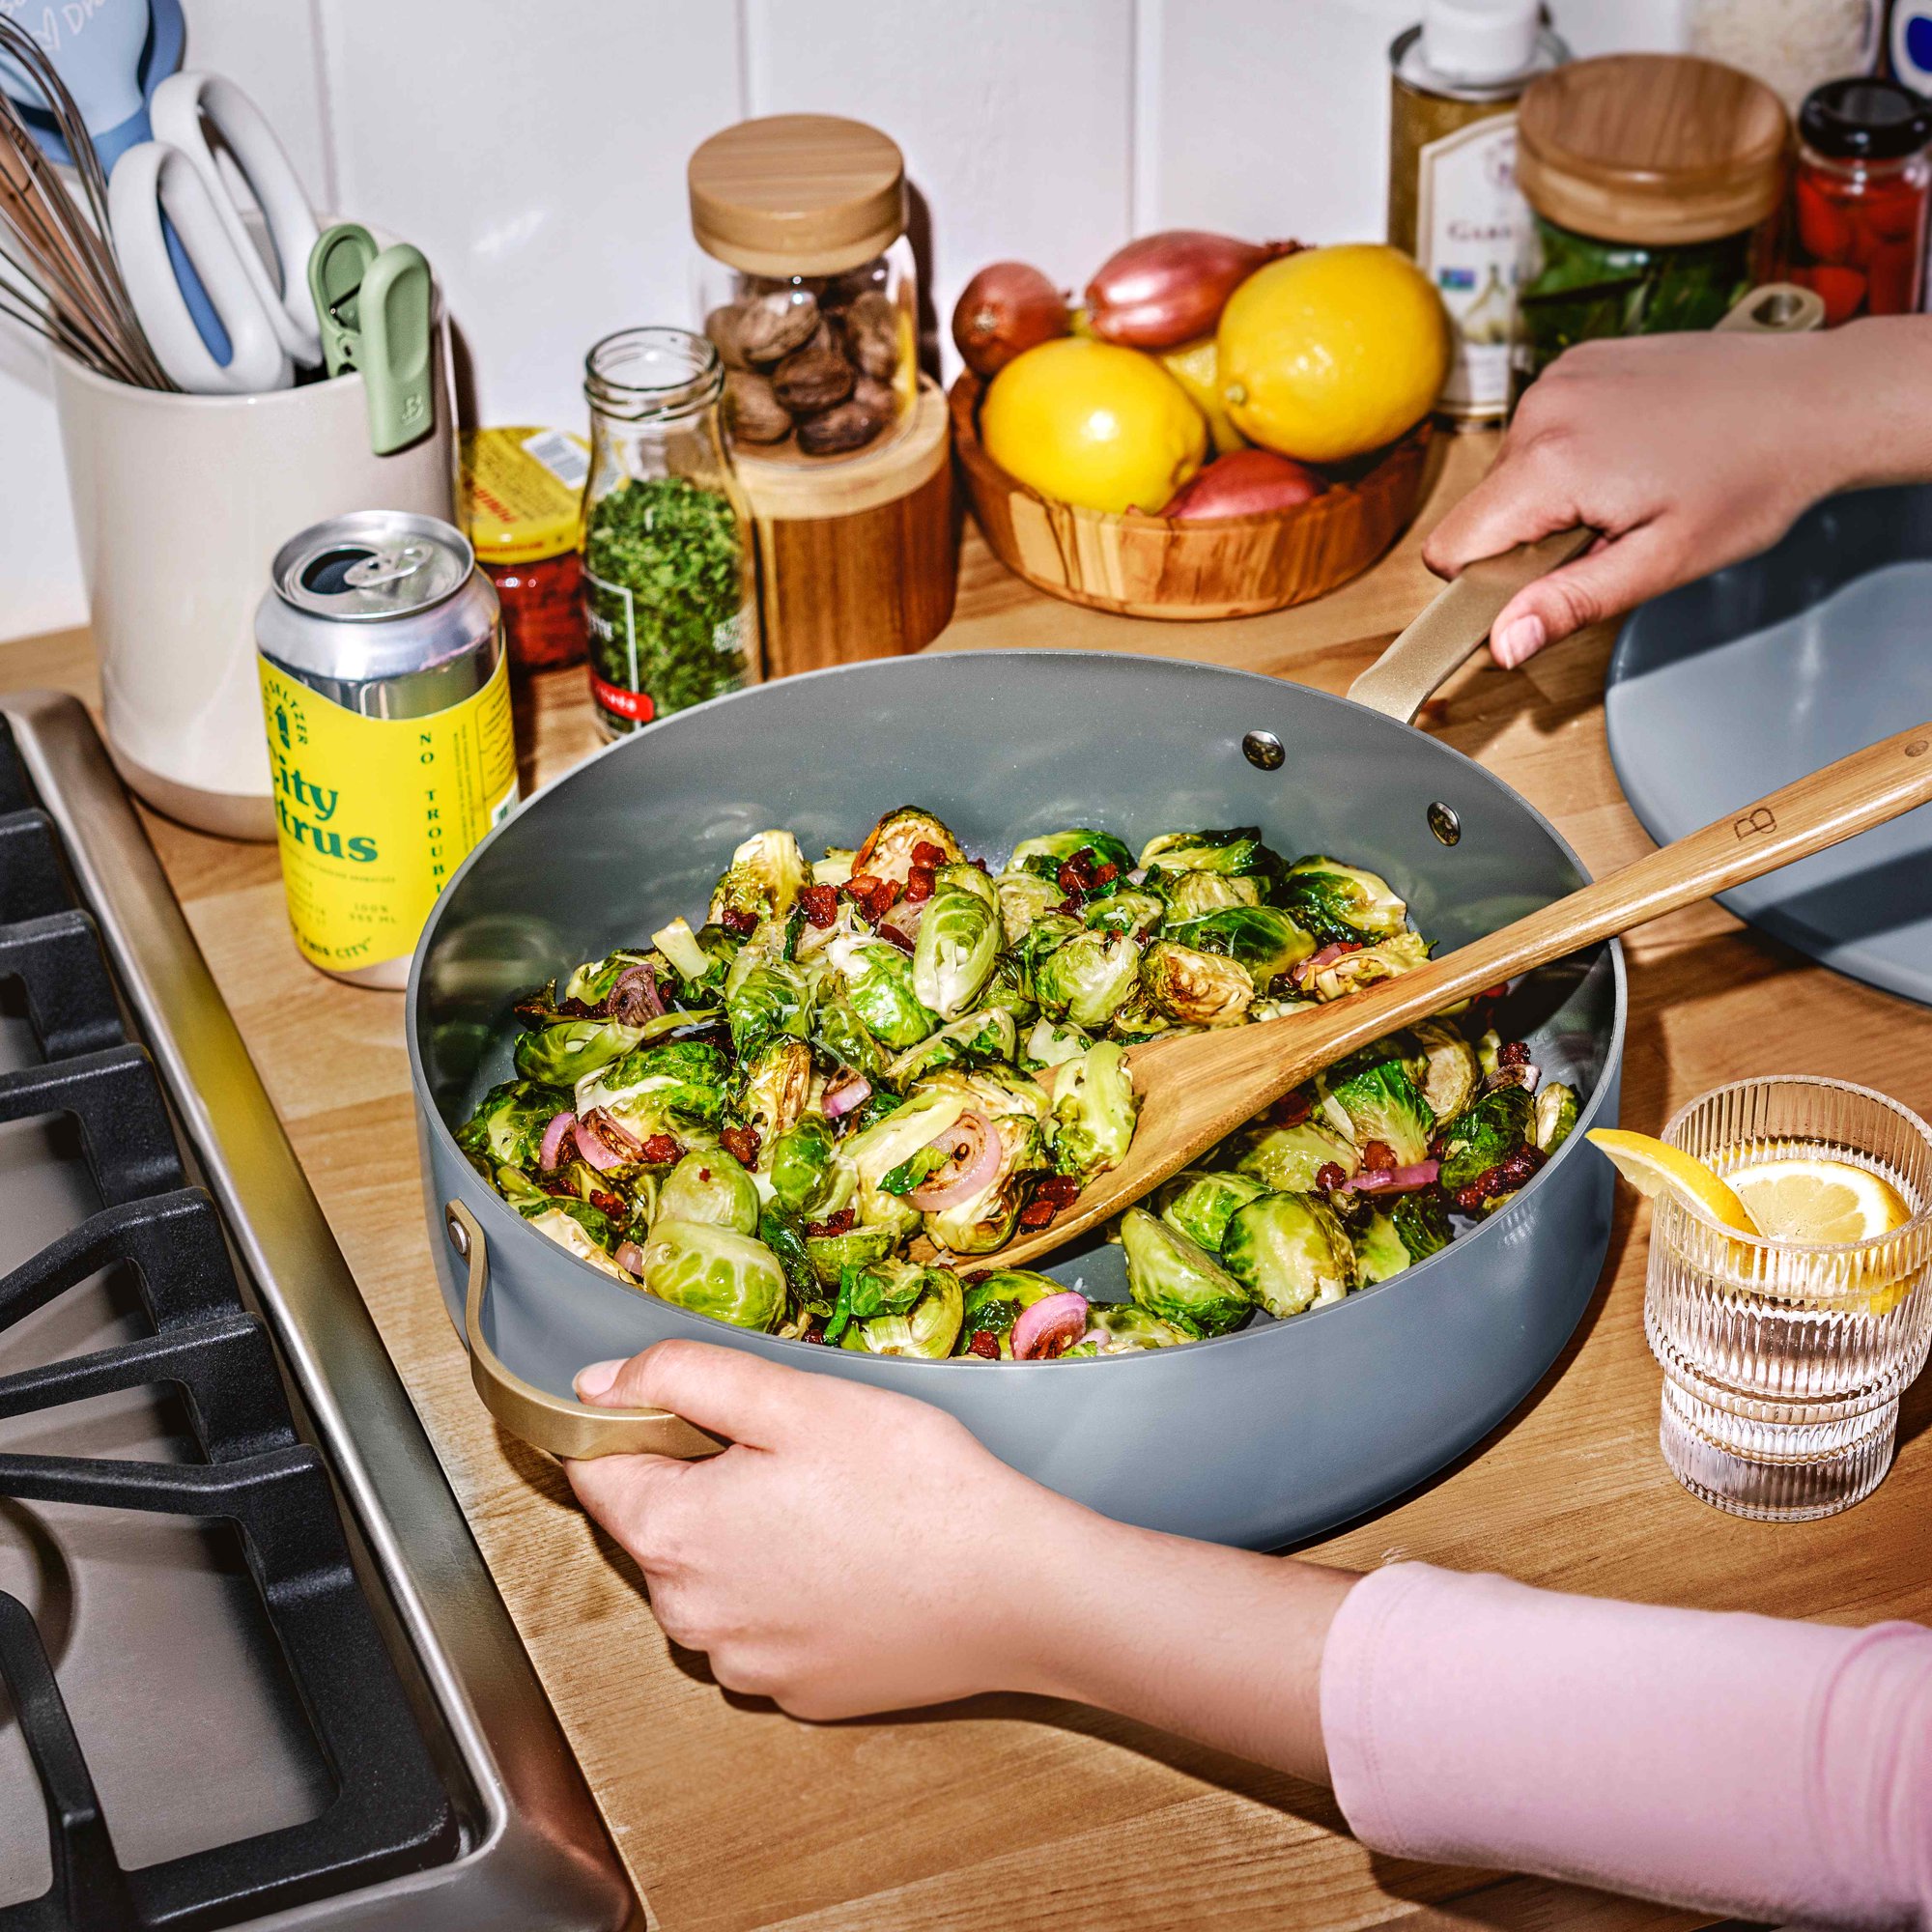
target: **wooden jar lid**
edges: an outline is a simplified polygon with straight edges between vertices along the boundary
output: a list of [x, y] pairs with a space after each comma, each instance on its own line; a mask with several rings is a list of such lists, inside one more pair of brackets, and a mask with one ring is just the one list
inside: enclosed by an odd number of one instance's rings
[[828, 115], [788, 114], [747, 121], [722, 130], [699, 145], [687, 166], [693, 234], [707, 253], [749, 273], [779, 277], [840, 273], [877, 257], [902, 233], [905, 223], [903, 158], [895, 141], [867, 124]]
[[1691, 56], [1632, 53], [1579, 61], [1541, 76], [1524, 92], [1519, 112], [1517, 180], [1533, 210], [1560, 227], [1608, 242], [1666, 245], [1710, 241], [1752, 227], [1775, 210], [1782, 196], [1788, 125], [1783, 105], [1771, 89], [1735, 69]]

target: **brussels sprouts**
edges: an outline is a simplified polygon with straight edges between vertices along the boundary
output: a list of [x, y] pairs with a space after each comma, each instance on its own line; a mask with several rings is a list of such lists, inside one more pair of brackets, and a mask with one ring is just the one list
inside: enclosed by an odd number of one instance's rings
[[1505, 1086], [1484, 1094], [1444, 1131], [1439, 1184], [1452, 1194], [1467, 1187], [1523, 1147], [1531, 1138], [1534, 1105], [1530, 1094], [1519, 1086]]
[[757, 1226], [757, 1238], [775, 1255], [784, 1275], [789, 1296], [789, 1317], [795, 1323], [810, 1314], [829, 1315], [833, 1304], [832, 1295], [825, 1291], [812, 1268], [806, 1237], [798, 1218], [774, 1206], [762, 1209]]
[[1089, 854], [1094, 870], [1111, 864], [1122, 874], [1135, 867], [1131, 851], [1118, 838], [1109, 834], [1089, 828], [1077, 828], [1027, 838], [1015, 846], [1008, 863], [1009, 870], [1030, 870], [1051, 878], [1062, 865], [1084, 852]]
[[855, 1072], [873, 1082], [883, 1078], [889, 1058], [861, 1019], [841, 979], [830, 973], [818, 981], [811, 1008], [809, 1039], [816, 1054], [836, 1071]]
[[682, 1135], [692, 1130], [715, 1130], [724, 1115], [728, 1065], [721, 1050], [699, 1040], [673, 1040], [637, 1049], [580, 1082], [576, 1097], [579, 1116], [599, 1105], [605, 1108], [629, 1131], [641, 1140], [663, 1131]]
[[734, 1229], [711, 1223], [684, 1221], [665, 1216], [654, 1225], [643, 1250], [642, 1280], [647, 1291], [669, 1303], [744, 1327], [770, 1332], [784, 1316], [786, 1280], [779, 1259], [762, 1242]]
[[1408, 908], [1380, 875], [1321, 855], [1310, 855], [1294, 861], [1276, 884], [1273, 898], [1322, 944], [1354, 941], [1367, 943], [1384, 939], [1404, 931]]
[[1179, 923], [1227, 907], [1260, 905], [1262, 898], [1260, 883], [1254, 878], [1203, 870], [1162, 871], [1159, 876], [1171, 923]]
[[1086, 1029], [1103, 1026], [1133, 991], [1142, 957], [1133, 941], [1122, 935], [1082, 930], [1067, 938], [1049, 954], [1035, 974], [1035, 991], [1042, 1010], [1050, 1015], [1066, 1017]]
[[1096, 1304], [1090, 1307], [1086, 1331], [1082, 1339], [1065, 1350], [1061, 1360], [1124, 1353], [1184, 1344], [1197, 1338], [1174, 1322], [1163, 1320], [1135, 1305], [1129, 1304]]
[[616, 1237], [606, 1216], [585, 1202], [556, 1201], [543, 1211], [527, 1217], [529, 1225], [600, 1271], [636, 1288], [637, 1281], [615, 1262], [609, 1250]]
[[471, 1163], [496, 1189], [508, 1205], [526, 1218], [547, 1210], [553, 1204], [553, 1199], [517, 1167], [494, 1164], [484, 1154], [470, 1154]]
[[722, 987], [723, 974], [719, 967], [729, 963], [718, 958], [701, 944], [683, 917], [679, 915], [652, 935], [654, 946], [670, 963], [682, 979], [690, 984], [710, 986], [714, 981]]
[[1452, 1236], [1440, 1196], [1433, 1191], [1400, 1196], [1389, 1209], [1375, 1209], [1367, 1223], [1352, 1234], [1359, 1282], [1365, 1286], [1382, 1281], [1447, 1246]]
[[1124, 1044], [1132, 1044], [1166, 1036], [1186, 1034], [1206, 1030], [1200, 1026], [1179, 1023], [1154, 1008], [1148, 1000], [1144, 987], [1137, 986], [1135, 994], [1117, 1010], [1108, 1028], [1110, 1037]]
[[886, 813], [867, 836], [854, 857], [852, 874], [905, 884], [912, 867], [915, 848], [922, 843], [931, 845], [940, 852], [942, 865], [963, 861], [964, 853], [952, 831], [924, 809], [906, 805]]
[[1334, 1211], [1316, 1195], [1271, 1192], [1237, 1209], [1229, 1222], [1220, 1254], [1227, 1268], [1273, 1317], [1287, 1318], [1313, 1306], [1341, 1299], [1356, 1280], [1355, 1257], [1347, 1233]]
[[1379, 1141], [1390, 1150], [1399, 1168], [1424, 1161], [1436, 1128], [1435, 1118], [1398, 1059], [1363, 1056], [1328, 1071], [1321, 1083], [1323, 1094], [1322, 1111], [1331, 1124], [1346, 1132], [1359, 1151], [1371, 1141]]
[[999, 912], [999, 893], [993, 878], [978, 865], [966, 860], [945, 865], [934, 869], [933, 880], [934, 896], [950, 892], [966, 892], [980, 899], [995, 912]]
[[992, 1120], [1015, 1114], [1045, 1127], [1051, 1111], [1047, 1094], [1037, 1081], [1007, 1065], [989, 1065], [976, 1069], [960, 1067], [946, 1069], [932, 1077], [925, 1087], [934, 1092], [956, 1092], [968, 1095], [968, 1103]]
[[755, 964], [726, 988], [725, 1011], [735, 1052], [741, 1059], [755, 1054], [770, 1041], [782, 1036], [804, 1040], [810, 1032], [811, 992], [805, 975], [797, 966], [781, 960]]
[[1006, 963], [1018, 975], [1019, 981], [1029, 995], [1037, 999], [1039, 974], [1055, 951], [1068, 940], [1085, 931], [1081, 920], [1067, 913], [1056, 912], [1043, 915], [1031, 924], [1013, 949]]
[[1016, 1028], [1030, 1024], [1038, 1016], [1038, 1008], [1012, 953], [1005, 954], [980, 996], [983, 1008], [1002, 1011], [1013, 1020]]
[[660, 1216], [673, 1221], [715, 1224], [750, 1236], [757, 1230], [760, 1210], [757, 1190], [746, 1169], [724, 1149], [686, 1153], [663, 1183], [659, 1204]]
[[1053, 1087], [1048, 1140], [1056, 1168], [1085, 1184], [1098, 1173], [1118, 1165], [1126, 1156], [1139, 1105], [1120, 1044], [1105, 1040], [1061, 1067]]
[[1162, 1187], [1155, 1199], [1155, 1210], [1168, 1225], [1211, 1254], [1219, 1252], [1228, 1223], [1236, 1209], [1269, 1191], [1265, 1183], [1248, 1173], [1184, 1170]]
[[1473, 1043], [1482, 1074], [1486, 1077], [1498, 1069], [1501, 1038], [1497, 1031], [1492, 1027], [1486, 1030]]
[[862, 1178], [875, 1183], [907, 1157], [952, 1127], [973, 1103], [970, 1094], [952, 1086], [942, 1086], [935, 1080], [894, 1107], [883, 1118], [848, 1136], [840, 1145], [840, 1154]]
[[996, 1268], [979, 1276], [966, 1290], [958, 1350], [966, 1353], [975, 1335], [987, 1334], [996, 1339], [1003, 1359], [1011, 1359], [1010, 1331], [1021, 1310], [1041, 1299], [1065, 1292], [1062, 1284], [1039, 1272], [1025, 1269]]
[[468, 1152], [489, 1155], [497, 1161], [519, 1167], [537, 1166], [545, 1130], [555, 1114], [572, 1109], [572, 1095], [568, 1090], [518, 1079], [492, 1087], [455, 1136], [459, 1147]]
[[1142, 1208], [1132, 1207], [1122, 1217], [1120, 1233], [1133, 1301], [1151, 1314], [1199, 1337], [1216, 1335], [1235, 1327], [1247, 1314], [1253, 1302], [1248, 1290], [1205, 1249]]
[[847, 1199], [856, 1183], [854, 1172], [837, 1159], [837, 1147], [831, 1127], [821, 1115], [807, 1114], [770, 1142], [767, 1151], [768, 1180], [774, 1201], [785, 1211], [820, 1220], [847, 1204], [838, 1198], [843, 1173], [843, 1190]]
[[1144, 937], [1160, 925], [1168, 911], [1164, 900], [1152, 894], [1130, 887], [1092, 901], [1085, 910], [1084, 923], [1090, 929], [1123, 934], [1132, 940]]
[[926, 901], [920, 921], [912, 963], [912, 986], [919, 1000], [943, 1020], [954, 1019], [970, 1007], [992, 974], [1000, 948], [1000, 922], [996, 906], [975, 893], [961, 889], [938, 891]]
[[940, 1018], [920, 1000], [914, 984], [912, 961], [889, 941], [873, 938], [860, 938], [836, 944], [827, 954], [845, 980], [852, 1007], [867, 1031], [884, 1046], [899, 1051], [920, 1042], [938, 1027]]
[[1195, 870], [1269, 880], [1279, 877], [1284, 866], [1281, 856], [1264, 843], [1258, 827], [1239, 827], [1227, 830], [1167, 833], [1156, 836], [1141, 849], [1140, 867], [1163, 872]]
[[1228, 955], [1247, 968], [1256, 987], [1264, 987], [1316, 952], [1315, 941], [1287, 914], [1270, 906], [1227, 907], [1165, 928], [1167, 939], [1199, 952]]
[[1439, 1123], [1462, 1112], [1474, 1097], [1481, 1074], [1475, 1051], [1463, 1037], [1452, 1028], [1432, 1021], [1419, 1023], [1408, 1030], [1415, 1051], [1405, 1056], [1405, 1065]]
[[1259, 998], [1248, 1008], [1247, 1020], [1255, 1023], [1315, 1009], [1320, 1003], [1314, 1000], [1278, 996]]
[[624, 971], [633, 966], [645, 963], [653, 957], [649, 952], [633, 949], [617, 949], [603, 958], [579, 964], [568, 977], [562, 998], [595, 1008], [606, 1000]]
[[809, 1262], [817, 1282], [835, 1291], [846, 1267], [872, 1265], [891, 1255], [900, 1236], [888, 1227], [856, 1228], [838, 1236], [807, 1236], [806, 1244]]
[[1534, 1099], [1532, 1136], [1534, 1145], [1547, 1155], [1554, 1153], [1575, 1127], [1578, 1115], [1578, 1099], [1574, 1090], [1563, 1082], [1548, 1082], [1537, 1093]]
[[1423, 966], [1429, 959], [1428, 944], [1417, 933], [1402, 932], [1374, 946], [1341, 955], [1303, 975], [1304, 988], [1324, 1003]]
[[887, 1064], [884, 1077], [895, 1085], [907, 1086], [942, 1069], [957, 1065], [971, 1066], [993, 1061], [1011, 1061], [1016, 1047], [1016, 1026], [1010, 1013], [994, 1007], [964, 1014]]
[[[913, 1270], [923, 1280], [909, 1307], [889, 1309], [872, 1316], [862, 1316], [855, 1307], [839, 1340], [843, 1348], [895, 1356], [940, 1359], [951, 1353], [961, 1330], [963, 1293], [958, 1276], [949, 1268], [934, 1266]], [[833, 1325], [838, 1322], [839, 1309], [836, 1304], [826, 1337], [833, 1340]]]
[[1042, 1017], [1034, 1026], [1021, 1049], [1019, 1063], [1025, 1070], [1036, 1071], [1076, 1059], [1087, 1051], [1093, 1043], [1091, 1037], [1078, 1026]]
[[573, 1087], [584, 1076], [640, 1045], [699, 1022], [710, 1015], [679, 1011], [653, 1018], [639, 1026], [627, 1026], [614, 1021], [574, 1020], [549, 1026], [520, 1037], [513, 1054], [517, 1070], [525, 1078], [551, 1085]]
[[1037, 1115], [1009, 1111], [988, 1117], [1000, 1145], [999, 1164], [991, 1179], [975, 1194], [949, 1208], [923, 1214], [924, 1232], [935, 1246], [958, 1254], [987, 1253], [1003, 1245], [1011, 1236], [1026, 1197], [1026, 1179], [1046, 1167], [1044, 1136]]
[[1149, 1001], [1157, 1011], [1176, 1021], [1206, 1024], [1237, 1020], [1254, 1000], [1255, 983], [1246, 967], [1234, 959], [1162, 939], [1152, 945], [1139, 961], [1141, 984]]
[[1062, 907], [1065, 895], [1052, 878], [1010, 868], [998, 875], [994, 882], [1006, 945], [1014, 947], [1037, 921]]
[[750, 1060], [741, 1060], [730, 1107], [736, 1123], [753, 1126], [763, 1138], [784, 1132], [802, 1118], [810, 1095], [812, 1068], [810, 1050], [802, 1039], [780, 1037], [769, 1042]]
[[1361, 1157], [1352, 1141], [1321, 1122], [1311, 1119], [1292, 1126], [1253, 1129], [1244, 1137], [1245, 1149], [1237, 1162], [1238, 1171], [1263, 1182], [1269, 1191], [1309, 1192], [1317, 1189], [1317, 1177], [1324, 1167], [1334, 1165], [1349, 1179], [1361, 1169]]
[[789, 912], [799, 888], [809, 880], [806, 861], [794, 836], [786, 830], [761, 831], [736, 848], [729, 867], [717, 883], [710, 900], [709, 922], [722, 924], [731, 920], [755, 923], [769, 918], [782, 918]]

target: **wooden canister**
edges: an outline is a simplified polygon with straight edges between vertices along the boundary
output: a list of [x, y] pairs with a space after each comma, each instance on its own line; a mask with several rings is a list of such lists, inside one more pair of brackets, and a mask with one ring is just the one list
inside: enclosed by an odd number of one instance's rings
[[911, 423], [880, 452], [810, 468], [763, 461], [740, 447], [733, 464], [755, 526], [765, 672], [771, 677], [918, 650], [936, 637], [952, 615], [956, 579], [957, 530], [951, 475], [949, 417], [945, 398], [935, 384], [922, 377]]

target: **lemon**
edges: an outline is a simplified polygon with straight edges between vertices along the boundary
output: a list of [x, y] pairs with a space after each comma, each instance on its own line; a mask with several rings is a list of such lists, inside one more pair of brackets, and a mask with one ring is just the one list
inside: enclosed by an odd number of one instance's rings
[[1236, 288], [1223, 310], [1217, 332], [1220, 384], [1230, 416], [1245, 438], [1283, 454], [1315, 464], [1347, 460], [1393, 440], [1432, 408], [1449, 367], [1449, 325], [1436, 291], [1406, 255], [1381, 244], [1347, 244], [1307, 250], [1264, 265]]
[[1216, 454], [1225, 455], [1248, 446], [1228, 414], [1220, 393], [1217, 346], [1214, 336], [1206, 336], [1175, 348], [1159, 352], [1159, 362], [1173, 375], [1205, 415]]
[[1654, 1198], [1667, 1185], [1676, 1189], [1720, 1225], [1747, 1235], [1760, 1232], [1738, 1194], [1718, 1174], [1698, 1159], [1653, 1137], [1623, 1129], [1598, 1128], [1589, 1130], [1585, 1137], [1608, 1157], [1620, 1175], [1647, 1198]]
[[1208, 437], [1206, 420], [1178, 382], [1151, 356], [1126, 348], [1078, 336], [1044, 342], [1019, 355], [994, 377], [980, 409], [980, 438], [989, 456], [1009, 473], [1046, 497], [1099, 511], [1122, 513], [1133, 506], [1156, 513], [1201, 467]]
[[1806, 1156], [1772, 1158], [1747, 1166], [1730, 1176], [1731, 1186], [1762, 1235], [1770, 1238], [1816, 1247], [1850, 1244], [1902, 1228], [1911, 1214], [1895, 1190], [1878, 1174], [1837, 1159]]

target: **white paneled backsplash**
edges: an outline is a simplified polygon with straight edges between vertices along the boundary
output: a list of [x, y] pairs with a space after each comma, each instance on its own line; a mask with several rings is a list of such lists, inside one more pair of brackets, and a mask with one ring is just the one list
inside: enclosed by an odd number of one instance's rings
[[[692, 254], [683, 184], [685, 157], [703, 135], [747, 114], [814, 109], [871, 120], [900, 141], [921, 205], [933, 304], [942, 327], [960, 286], [980, 264], [1004, 256], [1034, 261], [1071, 288], [1129, 234], [1179, 224], [1319, 241], [1379, 236], [1383, 211], [1389, 39], [1417, 14], [1418, 0], [582, 0], [566, 12], [493, 0], [186, 0], [189, 64], [231, 73], [271, 117], [318, 207], [407, 236], [433, 261], [467, 352], [469, 386], [482, 420], [580, 424], [582, 352], [601, 334], [629, 324], [689, 320]], [[0, 639], [82, 621], [86, 614], [46, 376], [36, 352], [0, 325]], [[1679, 0], [1554, 0], [1552, 14], [1578, 53], [1679, 44]], [[0, 0], [0, 11], [32, 18], [19, 0]]]

